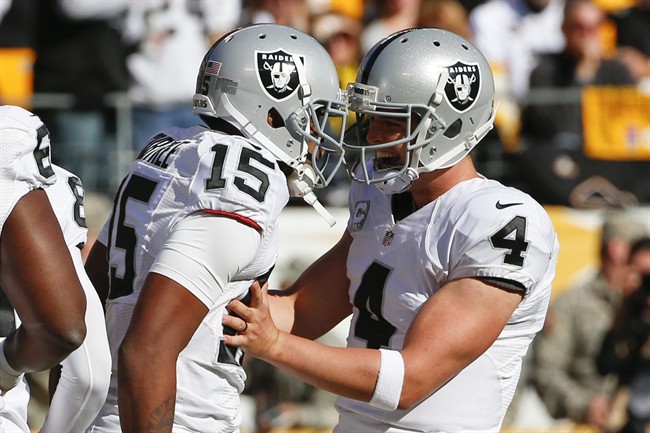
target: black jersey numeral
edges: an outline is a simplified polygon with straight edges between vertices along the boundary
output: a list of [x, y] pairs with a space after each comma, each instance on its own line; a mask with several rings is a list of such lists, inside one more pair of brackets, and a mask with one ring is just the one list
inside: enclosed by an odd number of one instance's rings
[[50, 155], [50, 146], [47, 146], [41, 149], [41, 145], [43, 140], [49, 133], [45, 125], [41, 125], [37, 130], [37, 144], [33, 152], [37, 167], [40, 174], [45, 178], [49, 178], [55, 175], [54, 171], [51, 164]]
[[87, 224], [85, 219], [84, 202], [83, 204], [84, 194], [84, 190], [80, 179], [71, 175], [67, 180], [67, 183], [75, 199], [75, 202], [73, 206], [73, 215], [74, 219], [78, 226], [83, 228], [87, 228]]
[[115, 205], [119, 209], [114, 209], [110, 228], [116, 230], [114, 248], [118, 248], [124, 251], [124, 272], [122, 277], [118, 277], [116, 267], [110, 267], [110, 289], [108, 298], [113, 299], [133, 293], [133, 281], [135, 277], [135, 251], [137, 240], [135, 227], [127, 222], [126, 207], [130, 199], [145, 204], [149, 202], [158, 183], [154, 180], [134, 174], [129, 178], [127, 183], [122, 185], [121, 191], [118, 194]]
[[386, 282], [392, 270], [389, 268], [377, 262], [373, 262], [364, 273], [359, 287], [356, 292], [353, 304], [359, 311], [359, 315], [355, 325], [354, 332], [356, 337], [367, 341], [367, 348], [377, 349], [389, 346], [390, 339], [397, 329], [385, 319], [382, 314], [382, 308], [384, 293]]
[[511, 221], [489, 238], [493, 248], [510, 250], [504, 256], [504, 263], [516, 266], [523, 266], [525, 253], [528, 250], [529, 242], [525, 240], [527, 224], [526, 218], [519, 216], [515, 216]]
[[[239, 161], [236, 169], [257, 179], [260, 183], [257, 189], [254, 188], [247, 184], [244, 178], [237, 176], [234, 177], [233, 184], [241, 191], [259, 202], [263, 202], [269, 186], [269, 179], [267, 173], [251, 165], [251, 159], [271, 169], [275, 167], [274, 162], [268, 160], [259, 153], [249, 148], [242, 148]], [[211, 148], [215, 153], [215, 155], [210, 178], [206, 180], [206, 190], [221, 189], [226, 187], [226, 180], [223, 176], [223, 168], [228, 150], [228, 146], [221, 144], [216, 144]]]

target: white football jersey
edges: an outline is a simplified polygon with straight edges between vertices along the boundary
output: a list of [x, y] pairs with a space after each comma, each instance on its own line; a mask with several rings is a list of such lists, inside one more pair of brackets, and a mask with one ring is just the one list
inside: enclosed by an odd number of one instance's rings
[[[19, 200], [31, 190], [52, 185], [56, 180], [56, 176], [51, 166], [50, 157], [50, 142], [47, 129], [37, 116], [17, 106], [2, 105], [0, 109], [0, 234], [7, 218]], [[27, 421], [27, 406], [29, 399], [29, 392], [24, 380], [14, 388], [0, 397], [0, 431], [29, 432]], [[2, 321], [0, 328], [0, 339], [3, 339], [18, 326], [19, 322], [11, 304], [3, 292], [0, 297], [0, 306]]]
[[[66, 386], [58, 386], [48, 414], [48, 418], [41, 431], [61, 431], [64, 425], [68, 426], [80, 419], [86, 409], [88, 398], [85, 394], [78, 395], [74, 393], [85, 389], [86, 382], [82, 382], [82, 386], [77, 385], [82, 379], [78, 377], [78, 372], [69, 378], [67, 362], [74, 357], [81, 358], [80, 364], [88, 366], [87, 370], [92, 372], [96, 366], [92, 362], [92, 356], [109, 356], [103, 321], [97, 313], [101, 314], [102, 309], [94, 289], [85, 275], [81, 259], [80, 248], [85, 244], [87, 237], [87, 230], [84, 216], [83, 203], [84, 190], [78, 177], [59, 166], [51, 165], [56, 177], [56, 182], [45, 190], [52, 208], [62, 230], [66, 244], [73, 255], [73, 259], [88, 301], [86, 318], [88, 335], [82, 346], [62, 361], [63, 367], [62, 381]], [[4, 407], [1, 414], [17, 425], [27, 424], [27, 407], [30, 397], [29, 389], [24, 382], [4, 395]], [[6, 331], [11, 331], [20, 325], [20, 319], [14, 312], [14, 322], [11, 329], [3, 329], [0, 337], [6, 337]], [[13, 309], [6, 299], [3, 299], [0, 308]], [[86, 423], [97, 413], [96, 409], [89, 415], [85, 415]], [[19, 431], [14, 428], [7, 427], [5, 431]], [[92, 350], [87, 350], [90, 343]], [[96, 335], [96, 331], [104, 334]], [[95, 309], [91, 309], [91, 302]], [[4, 431], [0, 426], [0, 431]]]
[[75, 248], [83, 248], [87, 239], [87, 227], [85, 219], [85, 213], [83, 205], [84, 190], [80, 180], [76, 175], [56, 165], [52, 166], [57, 177], [56, 183], [45, 190], [63, 232], [66, 243], [70, 249]]
[[[241, 421], [239, 395], [244, 388], [245, 374], [240, 364], [241, 351], [223, 345], [222, 317], [230, 300], [244, 296], [255, 279], [271, 271], [277, 258], [279, 242], [278, 218], [289, 198], [286, 179], [271, 153], [242, 137], [227, 135], [197, 126], [188, 129], [172, 128], [153, 138], [132, 165], [117, 194], [113, 211], [99, 239], [108, 249], [110, 289], [106, 312], [107, 324], [113, 360], [113, 375], [107, 404], [100, 415], [115, 418], [117, 413], [117, 351], [131, 320], [133, 309], [147, 275], [177, 222], [191, 214], [206, 212], [234, 219], [257, 230], [261, 236], [260, 246], [253, 260], [222, 288], [209, 286], [198, 278], [192, 269], [175, 269], [195, 284], [183, 286], [205, 303], [210, 310], [188, 345], [180, 354], [177, 364], [177, 399], [174, 431], [234, 431]], [[120, 431], [113, 419], [113, 430], [106, 426], [110, 421], [97, 424], [93, 431]], [[206, 243], [218, 243], [220, 239], [205, 239]]]
[[50, 159], [50, 143], [48, 130], [38, 117], [19, 107], [6, 105], [0, 107], [0, 234], [7, 218], [20, 198], [35, 188], [50, 186], [56, 181], [56, 177], [52, 169]]
[[364, 402], [340, 397], [337, 401], [341, 421], [336, 431], [429, 432], [498, 432], [515, 390], [523, 358], [533, 337], [542, 327], [549, 302], [559, 246], [551, 221], [544, 209], [528, 195], [491, 180], [477, 178], [460, 183], [436, 200], [395, 223], [391, 211], [391, 196], [381, 193], [376, 187], [354, 182], [351, 189], [348, 229], [353, 238], [347, 264], [347, 274], [350, 280], [350, 301], [354, 306], [348, 341], [350, 347], [402, 349], [407, 330], [423, 304], [442, 286], [450, 281], [466, 277], [493, 278], [515, 281], [525, 289], [525, 295], [499, 337], [485, 353], [432, 395], [410, 410], [383, 411]]

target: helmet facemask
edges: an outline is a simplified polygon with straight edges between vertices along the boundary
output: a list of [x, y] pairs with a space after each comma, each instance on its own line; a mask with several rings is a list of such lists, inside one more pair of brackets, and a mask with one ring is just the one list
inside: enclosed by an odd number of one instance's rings
[[[356, 155], [356, 159], [346, 158], [351, 176], [355, 180], [370, 184], [376, 184], [383, 192], [398, 193], [408, 189], [412, 181], [416, 180], [422, 171], [432, 171], [420, 163], [423, 152], [435, 156], [436, 150], [434, 143], [447, 127], [432, 107], [420, 104], [405, 104], [373, 101], [377, 93], [375, 88], [357, 83], [349, 83], [348, 88], [349, 109], [357, 113], [358, 121], [347, 134], [354, 130], [356, 134], [356, 144], [347, 138], [344, 145], [349, 156]], [[405, 120], [404, 132], [401, 139], [372, 145], [366, 140], [371, 117], [386, 117]], [[378, 163], [382, 160], [377, 156], [380, 151], [399, 145], [406, 145], [404, 158], [399, 164], [388, 167], [381, 167]], [[372, 173], [368, 170], [373, 167]]]
[[290, 115], [285, 125], [292, 137], [300, 143], [302, 153], [300, 161], [310, 165], [316, 175], [313, 186], [317, 188], [323, 188], [331, 182], [343, 162], [343, 151], [342, 144], [345, 131], [343, 126], [337, 131], [332, 129], [329, 122], [331, 118], [341, 118], [341, 125], [345, 125], [347, 118], [347, 102], [340, 100], [336, 101], [328, 100], [310, 101], [300, 109]]
[[[391, 141], [384, 143], [366, 143], [364, 128], [368, 125], [355, 125], [363, 135], [354, 143], [347, 136], [344, 145], [347, 160], [351, 161], [350, 154], [357, 152], [363, 162], [351, 170], [353, 179], [369, 184], [374, 183], [385, 192], [394, 193], [406, 190], [423, 173], [451, 167], [463, 159], [492, 127], [495, 111], [493, 104], [494, 88], [492, 74], [487, 60], [472, 44], [452, 32], [434, 28], [416, 28], [397, 32], [379, 42], [366, 54], [357, 73], [356, 82], [348, 85], [347, 91], [350, 110], [365, 116], [397, 117], [405, 120], [404, 132], [398, 140], [392, 132]], [[372, 164], [378, 152], [396, 145], [403, 145], [407, 153], [399, 167], [387, 170]]]

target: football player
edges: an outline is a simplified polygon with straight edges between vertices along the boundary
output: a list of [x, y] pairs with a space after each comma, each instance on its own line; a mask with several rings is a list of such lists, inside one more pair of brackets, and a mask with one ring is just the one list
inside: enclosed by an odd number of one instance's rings
[[[423, 28], [400, 31], [378, 43], [363, 59], [355, 83], [348, 85], [349, 108], [360, 116], [356, 126], [358, 138], [343, 145], [359, 155], [359, 161], [350, 169], [355, 179], [349, 195], [350, 216], [347, 229], [337, 245], [311, 266], [283, 296], [269, 296], [254, 285], [250, 307], [236, 300], [229, 303], [233, 315], [224, 318], [224, 324], [238, 330], [240, 334], [226, 337], [226, 344], [242, 346], [245, 352], [267, 361], [315, 385], [338, 394], [339, 423], [334, 432], [498, 432], [516, 386], [524, 356], [533, 337], [542, 328], [549, 301], [559, 246], [557, 237], [546, 211], [528, 195], [478, 174], [469, 153], [491, 128], [495, 113], [493, 77], [486, 59], [469, 41], [441, 29]], [[312, 341], [352, 313], [347, 348], [332, 348]], [[269, 303], [279, 329], [272, 325]]]
[[103, 306], [85, 270], [81, 250], [87, 241], [87, 229], [83, 204], [84, 190], [80, 179], [70, 172], [56, 165], [51, 165], [57, 177], [56, 183], [45, 190], [62, 230], [86, 297], [87, 304], [85, 317], [87, 332], [83, 344], [62, 361], [60, 367], [51, 370], [50, 391], [51, 399], [49, 409], [40, 433], [82, 432], [87, 428], [97, 415], [107, 396], [111, 370], [111, 358], [105, 324]]
[[3, 318], [0, 353], [0, 431], [30, 432], [27, 422], [27, 406], [29, 397], [23, 377], [25, 372], [43, 371], [52, 368], [81, 345], [86, 334], [84, 319], [86, 300], [63, 234], [44, 188], [50, 187], [57, 179], [50, 161], [50, 141], [46, 127], [38, 117], [19, 107], [0, 105], [0, 285], [5, 296], [2, 303]]
[[224, 344], [223, 333], [236, 331], [222, 328], [221, 319], [228, 301], [245, 296], [253, 280], [266, 278], [273, 268], [278, 252], [278, 217], [291, 195], [302, 197], [330, 221], [331, 217], [316, 199], [312, 188], [325, 186], [341, 162], [343, 130], [327, 135], [324, 127], [331, 116], [347, 117], [347, 109], [332, 60], [316, 40], [300, 31], [273, 23], [239, 28], [220, 39], [208, 51], [200, 67], [192, 106], [208, 127], [170, 128], [153, 137], [131, 166], [116, 195], [114, 208], [88, 259], [87, 270], [106, 303], [106, 317], [113, 362], [113, 373], [108, 398], [90, 432], [194, 431], [207, 432], [238, 431], [241, 419], [239, 394], [244, 390], [245, 373], [241, 366], [242, 352]]

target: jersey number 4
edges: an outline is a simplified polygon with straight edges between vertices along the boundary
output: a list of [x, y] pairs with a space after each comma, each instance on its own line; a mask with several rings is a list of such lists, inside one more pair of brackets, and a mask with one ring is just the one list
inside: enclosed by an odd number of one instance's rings
[[[390, 338], [396, 331], [396, 327], [386, 320], [382, 314], [383, 301], [386, 284], [392, 270], [379, 262], [373, 262], [365, 272], [355, 295], [353, 303], [359, 312], [354, 329], [354, 336], [367, 341], [366, 347], [374, 349], [389, 347]], [[526, 219], [521, 216], [516, 216], [501, 229], [489, 238], [493, 248], [507, 250], [503, 260], [505, 263], [517, 266], [522, 266], [524, 261], [524, 253], [528, 250], [529, 242], [525, 240], [526, 228]]]

